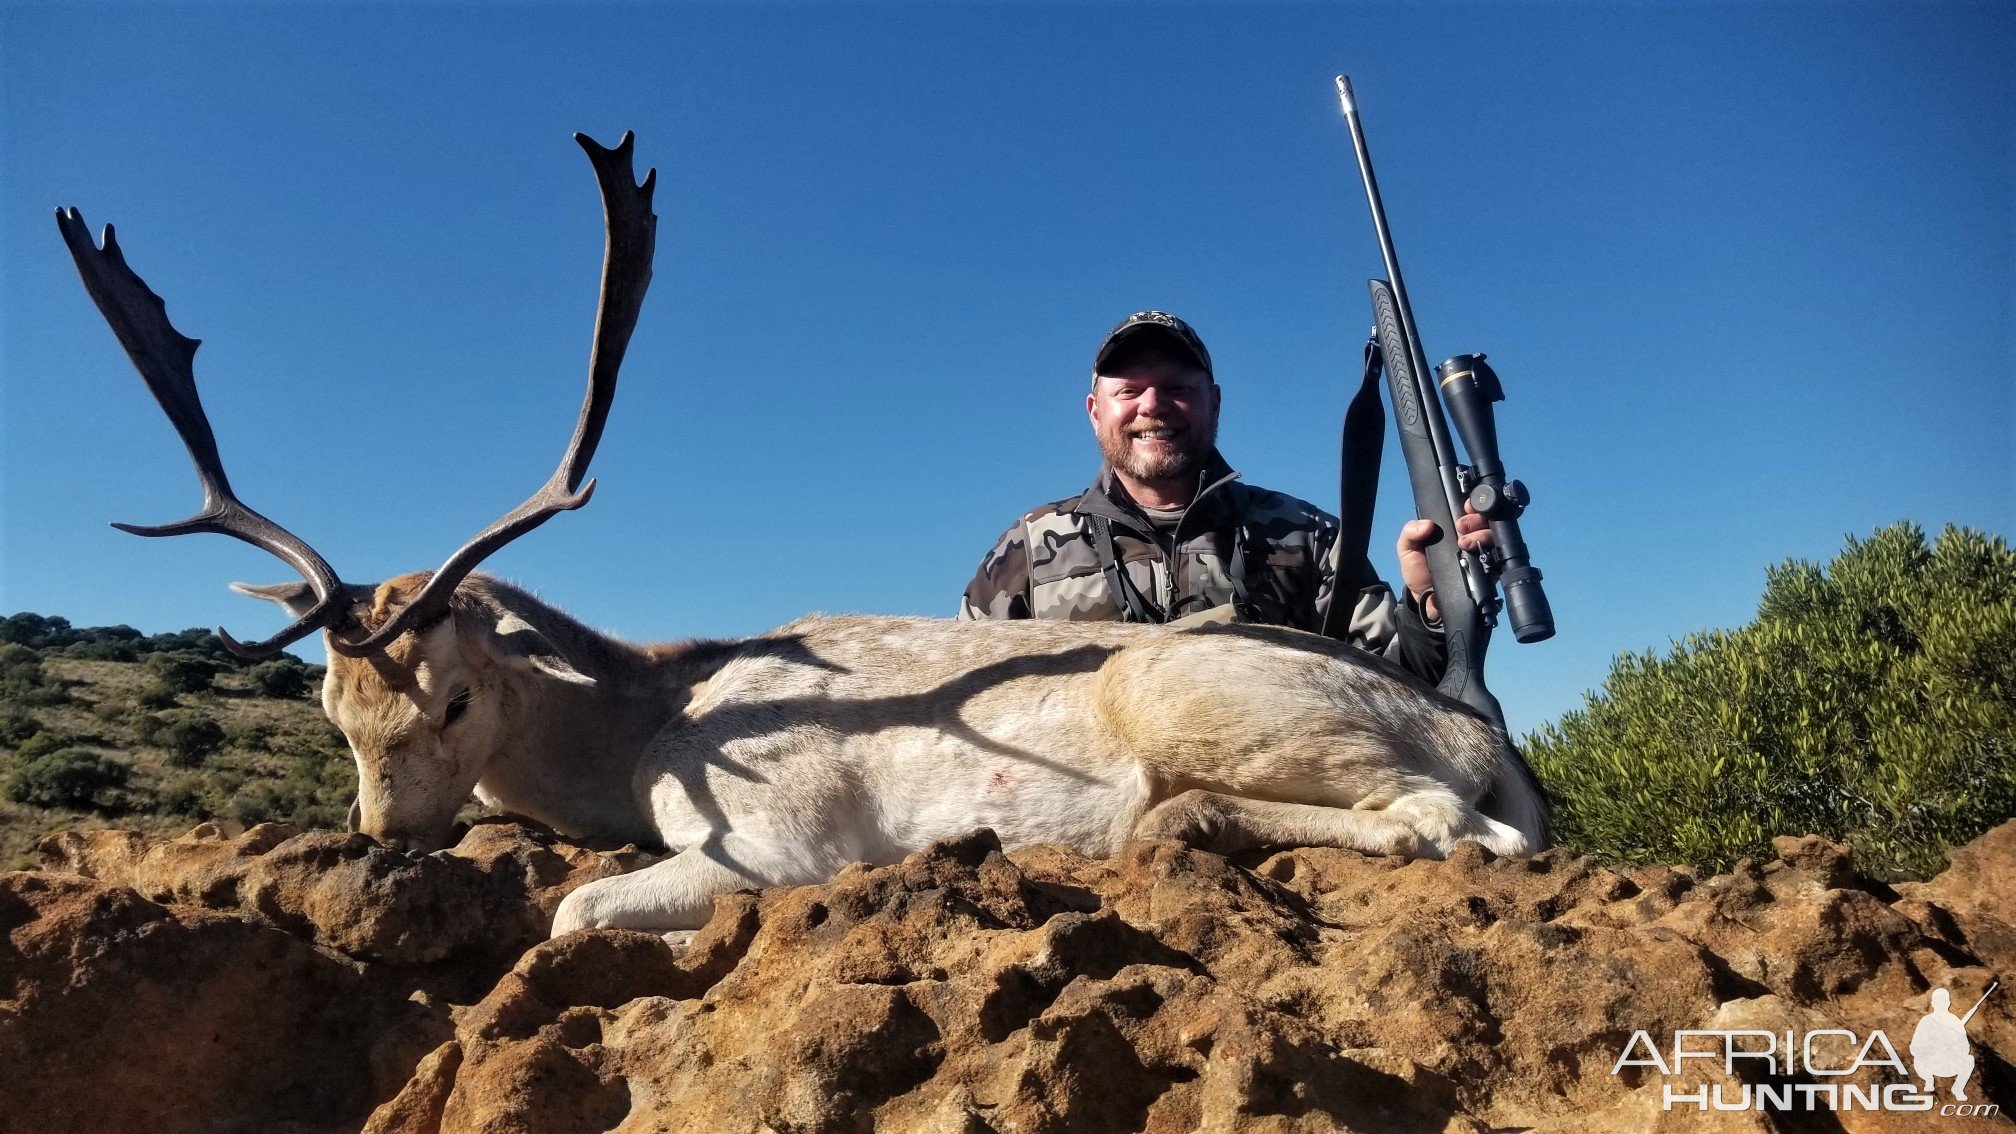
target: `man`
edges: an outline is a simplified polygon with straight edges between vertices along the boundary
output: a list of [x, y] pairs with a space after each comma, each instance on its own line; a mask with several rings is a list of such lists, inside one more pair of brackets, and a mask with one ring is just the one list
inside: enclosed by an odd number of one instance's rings
[[[1402, 604], [1362, 561], [1345, 563], [1341, 580], [1335, 560], [1338, 520], [1300, 499], [1242, 484], [1214, 447], [1221, 396], [1206, 347], [1187, 323], [1162, 311], [1132, 314], [1109, 334], [1097, 352], [1086, 410], [1105, 460], [1097, 480], [1084, 493], [1034, 509], [1007, 531], [983, 561], [961, 602], [960, 619], [1046, 618], [1168, 622], [1228, 607], [1237, 619], [1321, 631], [1337, 594], [1350, 606], [1330, 620], [1329, 632], [1353, 645], [1388, 658], [1431, 683], [1440, 680], [1446, 657], [1425, 549], [1441, 535], [1433, 521], [1415, 520], [1404, 527], [1397, 546], [1408, 598]], [[1484, 518], [1470, 512], [1457, 522], [1460, 545], [1469, 552], [1486, 547], [1491, 538]]]

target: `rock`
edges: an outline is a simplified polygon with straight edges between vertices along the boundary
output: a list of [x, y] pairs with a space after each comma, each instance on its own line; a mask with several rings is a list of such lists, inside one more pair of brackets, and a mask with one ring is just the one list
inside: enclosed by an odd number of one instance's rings
[[617, 861], [520, 826], [493, 822], [477, 825], [448, 853], [416, 856], [386, 848], [360, 833], [300, 832], [280, 824], [261, 824], [232, 839], [207, 822], [175, 840], [150, 843], [124, 831], [65, 832], [45, 839], [38, 849], [46, 866], [131, 887], [155, 901], [178, 902], [250, 914], [360, 960], [399, 966], [429, 965], [475, 951], [504, 964], [547, 934], [553, 911], [567, 891], [590, 880], [623, 872]]
[[0, 1131], [188, 1131], [230, 1129], [325, 1129], [333, 1122], [360, 1122], [373, 1103], [369, 1037], [398, 1025], [401, 1000], [374, 995], [359, 968], [274, 928], [189, 907], [157, 905], [132, 891], [73, 876], [21, 872], [0, 875], [0, 1100]]
[[415, 1066], [410, 1079], [395, 1097], [373, 1113], [363, 1128], [363, 1134], [382, 1134], [389, 1131], [439, 1131], [438, 1117], [444, 1109], [462, 1060], [462, 1050], [459, 1043], [449, 1040], [431, 1052]]
[[[176, 1129], [357, 1129], [374, 1107], [400, 1095], [423, 1059], [453, 1040], [451, 1005], [479, 999], [549, 927], [552, 912], [568, 889], [642, 861], [634, 851], [597, 852], [515, 824], [479, 823], [453, 852], [415, 857], [391, 851], [362, 836], [261, 824], [234, 838], [206, 823], [173, 840], [152, 840], [123, 831], [67, 832], [44, 840], [39, 850], [52, 871], [0, 876], [0, 1073], [0, 1131]], [[624, 963], [609, 980], [634, 980], [635, 964]], [[422, 1071], [444, 1074], [440, 1059]]]
[[[679, 946], [651, 934], [601, 929], [540, 941], [559, 898], [576, 885], [648, 862], [635, 849], [587, 848], [515, 824], [478, 824], [451, 854], [412, 859], [346, 836], [257, 828], [234, 840], [208, 830], [163, 843], [110, 831], [54, 841], [52, 862], [101, 879], [19, 874], [37, 902], [0, 908], [0, 923], [39, 952], [0, 955], [1, 1053], [55, 1050], [96, 1069], [84, 1041], [55, 1031], [70, 1010], [51, 942], [73, 940], [101, 970], [164, 972], [146, 1013], [102, 1042], [164, 1083], [111, 1080], [120, 1119], [153, 1129], [302, 1128], [401, 1134], [675, 1130], [803, 1132], [1298, 1131], [1761, 1131], [1776, 1128], [1764, 1113], [1668, 1109], [1662, 1089], [1781, 1090], [1790, 1080], [1750, 1062], [1689, 1064], [1684, 1078], [1619, 1061], [1636, 1035], [1669, 1052], [1678, 1029], [1884, 1032], [1902, 1052], [1933, 988], [1948, 988], [1959, 1012], [2012, 972], [2011, 927], [1997, 904], [2016, 870], [2016, 823], [1961, 849], [1939, 880], [1891, 890], [1856, 873], [1849, 849], [1814, 838], [1778, 840], [1776, 857], [1706, 879], [1686, 867], [1610, 869], [1561, 850], [1512, 861], [1467, 844], [1446, 862], [1407, 861], [1315, 847], [1227, 858], [1164, 841], [1133, 842], [1108, 861], [1045, 845], [1005, 853], [990, 831], [941, 842], [892, 866], [852, 866], [827, 885], [721, 896], [708, 925]], [[246, 993], [297, 1005], [340, 999], [357, 1034], [345, 1045], [317, 1018], [288, 1024], [288, 1040], [334, 1070], [309, 1090], [263, 1056], [280, 1025], [253, 1012], [217, 1022], [209, 1051], [163, 1022], [168, 1004], [204, 998], [242, 954], [276, 949]], [[1996, 992], [1966, 1025], [1978, 1059], [1974, 1099], [2016, 1105], [2016, 1015]], [[1857, 1132], [1916, 1129], [1926, 1115], [1855, 1111], [1806, 1117]], [[92, 1126], [47, 1092], [15, 1111], [51, 1128]], [[163, 970], [151, 958], [194, 925], [216, 942]], [[1844, 1081], [1866, 1088], [1902, 1081], [1890, 1068], [1862, 1067]], [[2000, 1116], [1936, 1119], [1956, 1129], [2011, 1129]], [[252, 1113], [239, 1091], [293, 1100]]]
[[1823, 888], [1838, 889], [1867, 884], [1853, 869], [1851, 847], [1816, 836], [1779, 836], [1772, 840], [1773, 849], [1778, 854], [1780, 863], [1805, 875]]
[[[757, 930], [740, 965], [696, 999], [658, 991], [611, 1011], [603, 993], [592, 1025], [549, 1000], [510, 1026], [525, 1042], [465, 1017], [465, 1046], [488, 1045], [456, 1078], [459, 1097], [514, 1100], [510, 1128], [537, 1129], [546, 1121], [518, 1077], [552, 1065], [505, 1059], [515, 1042], [566, 1050], [581, 1081], [626, 1083], [637, 1128], [732, 1130], [1482, 1130], [1506, 1125], [1585, 1130], [1770, 1129], [1756, 1114], [1695, 1116], [1663, 1110], [1657, 1081], [1610, 1074], [1631, 1033], [1797, 1020], [1796, 1026], [1882, 1027], [1907, 1038], [1928, 984], [1984, 987], [1990, 976], [1965, 957], [1948, 957], [1853, 875], [1839, 849], [1806, 841], [1702, 885], [1683, 870], [1611, 871], [1559, 851], [1520, 863], [1468, 848], [1445, 863], [1374, 859], [1324, 848], [1280, 852], [1248, 869], [1171, 843], [1136, 843], [1104, 863], [1049, 846], [1005, 855], [983, 834], [937, 845], [891, 868], [849, 870], [833, 883], [756, 898]], [[446, 1107], [440, 1130], [481, 1129], [498, 1115]], [[555, 1123], [581, 1122], [573, 1103], [554, 1098]], [[1732, 1004], [1828, 1006], [1763, 1013]], [[722, 910], [739, 926], [751, 916], [747, 903]]]
[[1927, 883], [1898, 885], [1897, 889], [1915, 912], [1923, 908], [1919, 903], [1933, 907], [1923, 915], [1936, 929], [1952, 934], [1950, 939], [2008, 977], [2016, 977], [2016, 911], [2009, 908], [2010, 895], [2016, 894], [2016, 821], [2003, 824], [1949, 854], [1950, 868]]

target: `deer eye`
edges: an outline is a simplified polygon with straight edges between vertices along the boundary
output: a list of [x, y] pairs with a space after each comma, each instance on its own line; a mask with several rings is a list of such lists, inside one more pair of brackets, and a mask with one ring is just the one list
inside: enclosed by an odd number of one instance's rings
[[472, 699], [473, 690], [466, 688], [453, 696], [448, 703], [445, 711], [444, 728], [453, 725], [469, 707]]

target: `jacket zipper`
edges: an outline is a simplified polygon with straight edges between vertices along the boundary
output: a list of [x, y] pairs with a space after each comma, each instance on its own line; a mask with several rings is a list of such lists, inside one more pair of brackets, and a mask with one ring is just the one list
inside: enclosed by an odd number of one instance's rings
[[1160, 541], [1156, 540], [1156, 548], [1163, 562], [1158, 599], [1165, 623], [1172, 618], [1176, 592], [1174, 576], [1180, 562], [1177, 550], [1181, 545], [1181, 537], [1190, 512], [1196, 505], [1213, 492], [1237, 479], [1240, 475], [1234, 470], [1207, 486], [1193, 496], [1171, 533], [1168, 547], [1165, 551]]

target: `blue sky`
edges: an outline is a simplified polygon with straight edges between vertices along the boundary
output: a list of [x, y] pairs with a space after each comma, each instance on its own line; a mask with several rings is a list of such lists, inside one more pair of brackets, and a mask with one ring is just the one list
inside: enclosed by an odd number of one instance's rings
[[[1509, 392], [1499, 418], [1508, 463], [1535, 496], [1524, 526], [1562, 631], [1544, 645], [1496, 641], [1488, 677], [1519, 731], [1575, 708], [1617, 655], [1750, 618], [1769, 562], [1834, 555], [1844, 538], [1901, 519], [2011, 533], [2016, 5], [1952, 4], [1323, 5], [199, 6], [8, 5], [0, 15], [4, 148], [0, 177], [0, 606], [157, 630], [221, 624], [249, 637], [281, 620], [223, 585], [288, 577], [278, 561], [219, 537], [142, 542], [105, 524], [179, 519], [198, 497], [184, 454], [77, 282], [50, 218], [59, 203], [117, 225], [130, 258], [202, 348], [196, 368], [234, 482], [247, 501], [310, 540], [354, 581], [430, 566], [541, 483], [564, 447], [583, 381], [602, 237], [592, 175], [568, 135], [637, 133], [640, 162], [660, 169], [658, 266], [600, 454], [597, 499], [501, 552], [489, 564], [598, 625], [638, 639], [759, 632], [809, 610], [948, 614], [985, 548], [1025, 508], [1079, 491], [1097, 466], [1081, 400], [1096, 341], [1129, 310], [1159, 306], [1189, 318], [1213, 350], [1226, 396], [1220, 447], [1249, 480], [1335, 507], [1336, 430], [1369, 320], [1363, 282], [1381, 271], [1331, 76], [1353, 75], [1428, 354], [1488, 351]], [[1392, 577], [1391, 542], [1410, 500], [1391, 442], [1374, 559]]]

